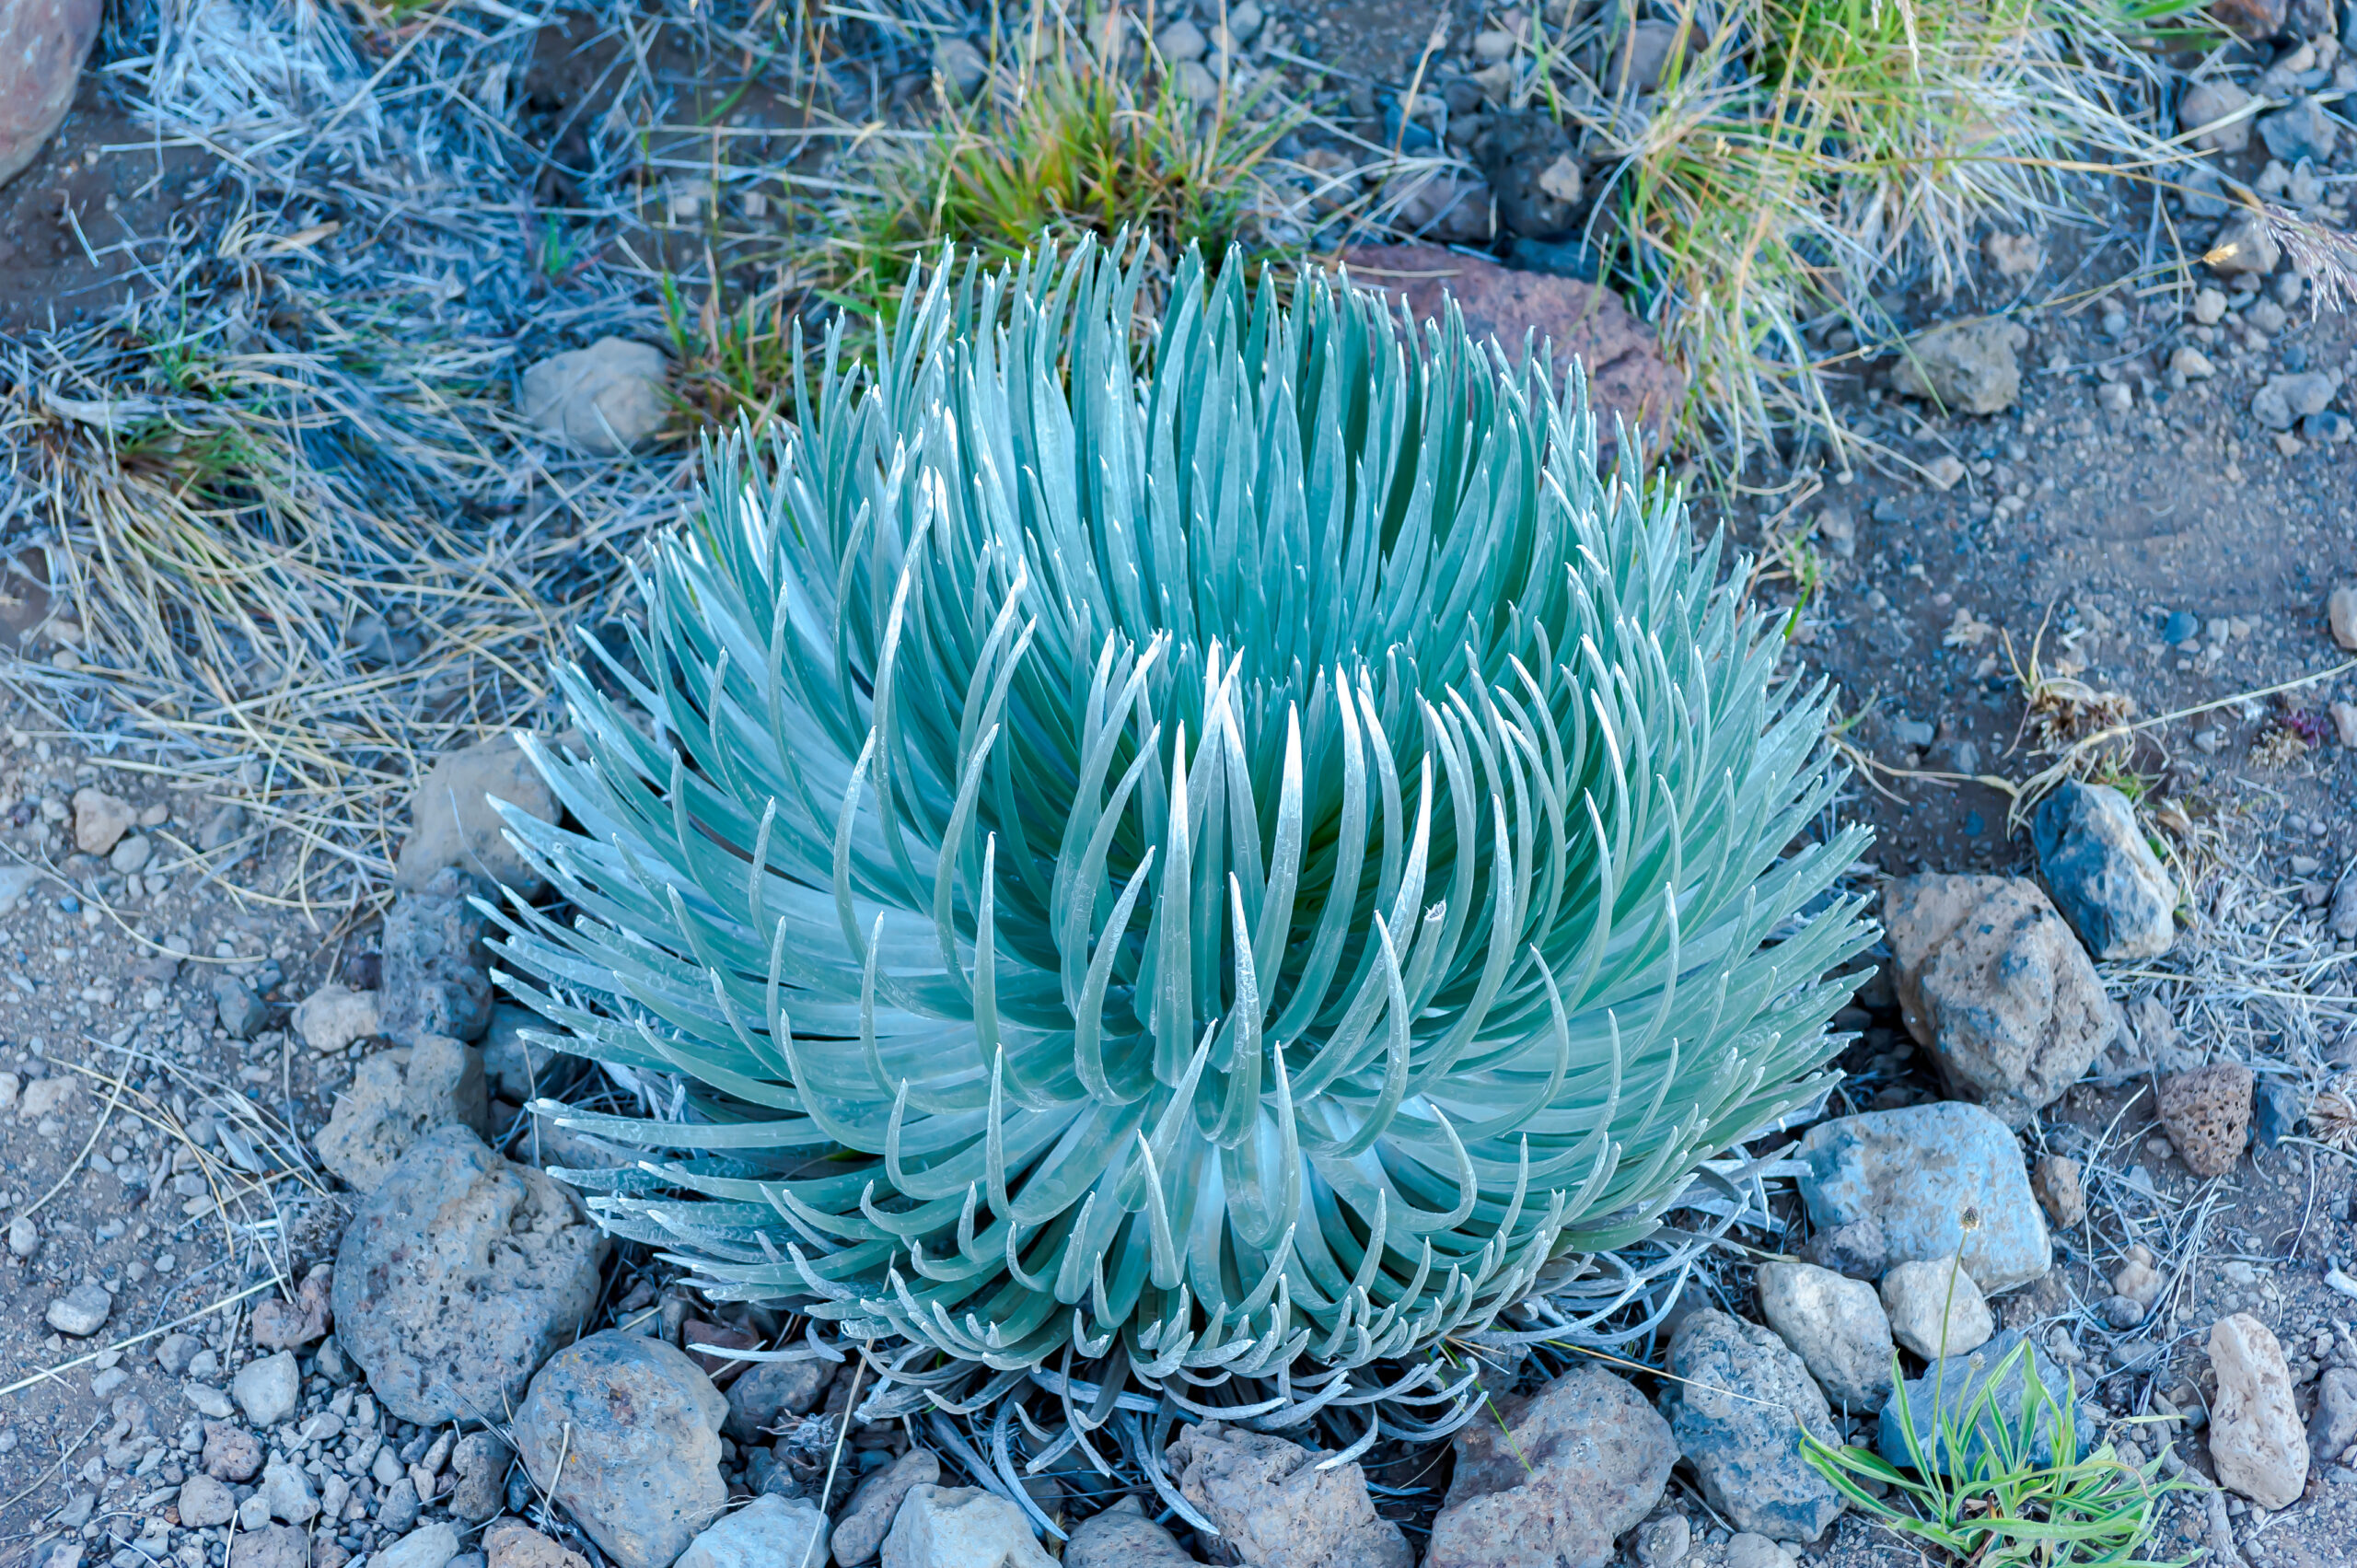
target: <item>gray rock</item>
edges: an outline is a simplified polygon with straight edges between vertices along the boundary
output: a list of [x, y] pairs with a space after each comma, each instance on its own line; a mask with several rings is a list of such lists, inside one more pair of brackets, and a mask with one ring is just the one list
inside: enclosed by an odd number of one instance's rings
[[630, 449], [656, 433], [668, 413], [664, 389], [668, 363], [661, 351], [650, 344], [603, 336], [586, 347], [553, 355], [528, 367], [522, 377], [517, 406], [524, 418], [545, 435], [593, 453], [608, 454]]
[[293, 1465], [273, 1456], [265, 1465], [257, 1493], [266, 1501], [270, 1517], [290, 1524], [308, 1525], [319, 1513], [319, 1504], [311, 1492], [308, 1477]]
[[424, 892], [440, 871], [454, 867], [534, 900], [546, 889], [546, 881], [506, 840], [507, 825], [494, 801], [544, 822], [556, 822], [563, 809], [557, 796], [511, 733], [439, 757], [417, 785], [410, 801], [411, 833], [400, 851], [394, 886], [401, 892]]
[[827, 1517], [810, 1502], [769, 1495], [755, 1498], [749, 1504], [726, 1515], [697, 1536], [677, 1560], [676, 1568], [796, 1568], [800, 1563], [820, 1568], [829, 1561]]
[[85, 786], [75, 791], [72, 800], [75, 844], [81, 853], [105, 856], [136, 822], [136, 809], [123, 799], [92, 786]]
[[101, 1284], [86, 1283], [75, 1286], [48, 1303], [43, 1316], [50, 1328], [61, 1333], [79, 1338], [94, 1335], [104, 1326], [112, 1310], [112, 1298]]
[[479, 1420], [513, 1408], [542, 1359], [577, 1332], [595, 1302], [608, 1240], [587, 1219], [572, 1195], [543, 1173], [500, 1158], [464, 1127], [447, 1127], [423, 1137], [359, 1209], [341, 1243], [334, 1273], [334, 1310], [341, 1346], [366, 1372], [376, 1398], [396, 1417], [421, 1423]]
[[459, 1540], [455, 1529], [447, 1523], [436, 1522], [415, 1528], [392, 1544], [375, 1552], [370, 1559], [371, 1568], [446, 1568], [458, 1554]]
[[2018, 397], [2020, 383], [2018, 354], [2028, 343], [2028, 331], [2018, 323], [1994, 316], [1944, 323], [1912, 338], [1890, 375], [1891, 386], [1899, 395], [1934, 401], [1948, 413], [1991, 414], [2012, 406]]
[[2262, 275], [2272, 273], [2281, 257], [2280, 247], [2257, 213], [2241, 208], [2228, 217], [2201, 260], [2214, 273], [2223, 277], [2246, 273]]
[[1494, 116], [1473, 150], [1495, 196], [1500, 223], [1512, 235], [1548, 239], [1569, 233], [1578, 222], [1580, 182], [1578, 154], [1568, 132], [1544, 110], [1504, 110]]
[[968, 39], [951, 38], [937, 41], [932, 53], [935, 72], [956, 98], [969, 100], [980, 91], [987, 76], [988, 61], [980, 49]]
[[1161, 28], [1155, 37], [1155, 48], [1165, 62], [1171, 64], [1202, 60], [1208, 51], [1208, 39], [1202, 29], [1190, 21], [1182, 18]]
[[1394, 226], [1407, 233], [1446, 244], [1485, 244], [1495, 235], [1492, 191], [1484, 180], [1446, 171], [1434, 171], [1418, 177], [1393, 217]]
[[223, 972], [213, 977], [210, 987], [218, 1024], [232, 1040], [250, 1040], [262, 1028], [268, 1018], [268, 1008], [243, 980]]
[[361, 1062], [349, 1086], [337, 1095], [329, 1124], [313, 1140], [323, 1165], [363, 1195], [375, 1191], [404, 1156], [434, 1131], [453, 1126], [481, 1135], [489, 1132], [489, 1104], [480, 1052], [455, 1039], [426, 1035], [412, 1044], [377, 1051]]
[[2246, 117], [2227, 121], [2249, 103], [2250, 94], [2233, 82], [2223, 79], [2208, 79], [2189, 85], [2179, 101], [2178, 121], [2181, 131], [2196, 134], [2192, 142], [2197, 150], [2238, 153], [2246, 149], [2251, 134], [2251, 120]]
[[239, 1484], [250, 1481], [263, 1464], [263, 1452], [258, 1440], [250, 1434], [218, 1419], [205, 1421], [200, 1462], [205, 1474], [219, 1481]]
[[1928, 874], [1896, 879], [1886, 892], [1886, 930], [1893, 956], [1893, 980], [1905, 1021], [1916, 1042], [1927, 1046], [1949, 1092], [1980, 1103], [2009, 1126], [2020, 1126], [2074, 1083], [2118, 1031], [2118, 1016], [2076, 936], [2037, 886], [2021, 878]]
[[927, 1485], [914, 1488], [903, 1504], [881, 1550], [883, 1568], [1055, 1568], [1055, 1562], [1034, 1539], [1026, 1516], [1016, 1504], [978, 1488], [944, 1488]]
[[2329, 112], [2314, 97], [2303, 96], [2283, 109], [2258, 117], [2256, 130], [2272, 156], [2289, 167], [2307, 158], [2319, 166], [2329, 162], [2340, 141], [2340, 128]]
[[778, 1431], [781, 1417], [805, 1415], [819, 1406], [837, 1373], [837, 1364], [815, 1358], [807, 1360], [756, 1362], [740, 1375], [726, 1390], [729, 1411], [723, 1433], [740, 1446], [764, 1441]]
[[471, 901], [484, 888], [465, 871], [447, 867], [435, 873], [422, 890], [399, 894], [385, 922], [382, 938], [382, 978], [379, 1005], [382, 1032], [398, 1040], [412, 1041], [429, 1036], [444, 1036], [468, 1042], [482, 1038], [490, 1023], [493, 994], [488, 974], [490, 954], [484, 944], [491, 922]]
[[226, 1524], [236, 1512], [236, 1499], [226, 1485], [208, 1475], [192, 1476], [181, 1487], [177, 1502], [181, 1526], [191, 1528], [207, 1528]]
[[1829, 1400], [1866, 1408], [1879, 1404], [1891, 1388], [1892, 1331], [1873, 1285], [1829, 1270], [1805, 1263], [1772, 1261], [1759, 1265], [1755, 1278], [1763, 1318], [1789, 1347], [1801, 1357]]
[[1605, 61], [1607, 92], [1617, 98], [1631, 89], [1641, 96], [1657, 89], [1680, 41], [1689, 53], [1700, 45], [1701, 32], [1691, 26], [1657, 20], [1643, 20], [1624, 30], [1617, 29], [1608, 39]]
[[296, 1411], [300, 1395], [300, 1370], [294, 1352], [282, 1350], [276, 1353], [253, 1360], [238, 1369], [232, 1379], [230, 1392], [250, 1423], [257, 1428], [268, 1428], [288, 1420]]
[[336, 983], [319, 988], [296, 1007], [291, 1019], [296, 1031], [312, 1051], [321, 1054], [340, 1053], [358, 1042], [381, 1032], [377, 993], [352, 990]]
[[1852, 1279], [1869, 1282], [1880, 1276], [1888, 1263], [1888, 1245], [1876, 1217], [1871, 1213], [1837, 1226], [1814, 1232], [1803, 1248], [1805, 1260], [1814, 1265]]
[[[2035, 1423], [2028, 1453], [2033, 1464], [2056, 1463], [2057, 1413], [2075, 1398], [2070, 1379], [2038, 1342], [2011, 1329], [1999, 1331], [1980, 1347], [1933, 1364], [1922, 1377], [1903, 1383], [1885, 1406], [1877, 1425], [1876, 1448], [1892, 1464], [1913, 1467], [1907, 1438], [1910, 1423], [1926, 1462], [1945, 1474], [1970, 1469], [1989, 1444], [2004, 1433], [2018, 1436], [2026, 1419]], [[1964, 1413], [1974, 1410], [1985, 1388], [1992, 1390], [1990, 1404], [1968, 1432], [1964, 1429]], [[2033, 1360], [2041, 1399], [2030, 1400], [2025, 1370]], [[2097, 1424], [2083, 1411], [2073, 1420], [2073, 1433], [2095, 1432]]]
[[2316, 1402], [2306, 1431], [2311, 1454], [2319, 1461], [2332, 1461], [2357, 1443], [2357, 1368], [2335, 1367], [2325, 1370], [2316, 1382]]
[[519, 1106], [552, 1093], [552, 1071], [559, 1060], [558, 1053], [547, 1046], [530, 1043], [524, 1039], [525, 1030], [552, 1032], [549, 1023], [528, 1008], [511, 1003], [494, 1003], [487, 1030], [481, 1043], [488, 1086], [493, 1093]]
[[2139, 828], [2132, 804], [2114, 787], [2067, 781], [2039, 805], [2032, 819], [2033, 835], [2041, 872], [2058, 907], [2084, 941], [2089, 953], [2097, 960], [2148, 958], [2164, 955], [2174, 943], [2177, 888]]
[[720, 1426], [726, 1414], [726, 1402], [686, 1353], [654, 1337], [605, 1330], [579, 1341], [554, 1354], [534, 1377], [513, 1423], [518, 1455], [537, 1485], [552, 1493], [618, 1568], [665, 1568], [715, 1518], [728, 1499], [720, 1473]]
[[1062, 1558], [1062, 1568], [1192, 1568], [1196, 1562], [1160, 1524], [1147, 1517], [1135, 1495], [1124, 1495], [1110, 1507], [1074, 1527]]
[[1883, 1280], [1882, 1297], [1893, 1339], [1926, 1361], [1969, 1353], [1988, 1342], [1995, 1330], [1995, 1320], [1979, 1286], [1953, 1255], [1946, 1259], [1902, 1262], [1893, 1266]]
[[1646, 1524], [1638, 1533], [1634, 1545], [1634, 1554], [1642, 1568], [1678, 1568], [1686, 1560], [1691, 1548], [1691, 1525], [1684, 1515], [1673, 1513]]
[[1257, 1568], [1411, 1568], [1412, 1554], [1398, 1526], [1376, 1516], [1358, 1463], [1320, 1470], [1323, 1453], [1276, 1437], [1213, 1422], [1184, 1429], [1167, 1452], [1166, 1464], [1183, 1497], [1217, 1527], [1225, 1542]]
[[[2029, 1190], [2021, 1150], [2011, 1132], [1986, 1110], [1961, 1102], [1945, 1101], [1831, 1120], [1808, 1130], [1797, 1156], [1809, 1167], [1799, 1182], [1813, 1225], [1829, 1230], [1872, 1215], [1885, 1236], [1887, 1261], [1929, 1260], [1961, 1253], [1965, 1269], [1989, 1292], [2002, 1292], [2043, 1276], [2052, 1265], [2051, 1240]], [[1968, 1232], [1963, 1222], [1968, 1212], [1977, 1216], [1977, 1228]]]
[[415, 1483], [409, 1475], [402, 1474], [387, 1486], [379, 1500], [376, 1522], [380, 1532], [397, 1536], [407, 1531], [416, 1523], [423, 1507]]
[[1726, 1568], [1794, 1568], [1794, 1557], [1788, 1550], [1774, 1540], [1754, 1532], [1736, 1532], [1726, 1543]]
[[1602, 1568], [1613, 1558], [1615, 1539], [1638, 1525], [1660, 1501], [1678, 1456], [1667, 1423], [1630, 1384], [1598, 1365], [1579, 1365], [1527, 1399], [1506, 1395], [1493, 1399], [1495, 1420], [1480, 1420], [1458, 1431], [1452, 1483], [1433, 1527], [1423, 1568]]
[[229, 1544], [228, 1568], [309, 1568], [311, 1559], [309, 1537], [302, 1529], [287, 1525], [272, 1525], [234, 1534]]
[[2341, 377], [2337, 372], [2313, 371], [2292, 375], [2271, 376], [2253, 396], [2251, 411], [2254, 419], [2270, 430], [2288, 430], [2302, 418], [2323, 412], [2340, 389]]
[[929, 1447], [914, 1446], [889, 1465], [863, 1478], [835, 1527], [833, 1548], [837, 1563], [845, 1568], [868, 1562], [877, 1554], [903, 1499], [913, 1488], [936, 1482], [941, 1474], [937, 1457]]
[[472, 1525], [487, 1521], [500, 1512], [504, 1503], [507, 1473], [514, 1452], [498, 1434], [486, 1430], [471, 1433], [459, 1439], [451, 1452], [450, 1466], [457, 1479], [450, 1494], [450, 1509], [457, 1517]]
[[1842, 1497], [1803, 1457], [1798, 1438], [1802, 1427], [1829, 1443], [1840, 1440], [1829, 1409], [1802, 1361], [1769, 1329], [1703, 1308], [1681, 1321], [1667, 1350], [1666, 1369], [1677, 1381], [1666, 1381], [1660, 1401], [1679, 1450], [1696, 1469], [1706, 1501], [1732, 1526], [1787, 1540], [1816, 1540], [1843, 1509]]

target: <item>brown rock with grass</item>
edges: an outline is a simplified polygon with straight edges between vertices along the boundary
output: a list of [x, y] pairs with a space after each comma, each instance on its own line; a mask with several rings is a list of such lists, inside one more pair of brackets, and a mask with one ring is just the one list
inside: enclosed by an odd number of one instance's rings
[[2171, 1144], [2189, 1167], [2200, 1177], [2215, 1178], [2231, 1168], [2245, 1148], [2252, 1114], [2254, 1076], [2250, 1069], [2237, 1063], [2215, 1063], [2162, 1079], [2158, 1095], [2160, 1120]]
[[104, 8], [102, 0], [13, 0], [0, 6], [0, 183], [4, 183], [29, 165], [63, 122], [74, 100], [81, 67], [96, 38]]
[[2019, 352], [2028, 344], [2028, 331], [2017, 322], [1993, 316], [1942, 323], [1909, 340], [1890, 375], [1890, 385], [1899, 395], [1935, 401], [1948, 414], [1991, 415], [2014, 405], [2020, 389]]
[[1457, 1434], [1455, 1465], [1447, 1496], [1434, 1524], [1424, 1568], [1602, 1568], [1613, 1559], [1615, 1539], [1641, 1523], [1661, 1499], [1678, 1455], [1667, 1423], [1630, 1384], [1599, 1365], [1578, 1365], [1530, 1397], [1495, 1396], [1492, 1419], [1472, 1422]]
[[1678, 422], [1686, 398], [1686, 377], [1664, 357], [1650, 328], [1610, 290], [1577, 280], [1517, 271], [1428, 244], [1348, 247], [1341, 257], [1353, 285], [1404, 300], [1419, 322], [1442, 316], [1445, 297], [1454, 297], [1476, 343], [1493, 336], [1511, 356], [1517, 355], [1527, 336], [1551, 347], [1560, 370], [1575, 357], [1585, 365], [1600, 447], [1608, 454], [1616, 447], [1615, 418], [1643, 431], [1647, 457], [1661, 451], [1665, 432]]
[[1166, 1463], [1182, 1495], [1217, 1527], [1228, 1545], [1257, 1568], [1410, 1568], [1414, 1557], [1398, 1525], [1376, 1516], [1359, 1463], [1319, 1469], [1324, 1453], [1271, 1435], [1211, 1422], [1183, 1429], [1167, 1453]]
[[2118, 1030], [2118, 1016], [2078, 937], [2039, 888], [2024, 878], [1924, 874], [1894, 880], [1886, 894], [1885, 921], [1893, 957], [1894, 985], [1910, 1035], [1928, 1048], [1951, 1095], [1979, 1103], [2011, 1127], [2022, 1125], [2075, 1082]]

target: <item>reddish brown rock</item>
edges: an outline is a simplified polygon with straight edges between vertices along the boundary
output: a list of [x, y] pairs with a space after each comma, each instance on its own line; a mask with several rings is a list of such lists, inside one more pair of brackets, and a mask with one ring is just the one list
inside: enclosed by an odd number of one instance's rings
[[64, 119], [72, 103], [81, 65], [96, 37], [104, 0], [10, 0], [0, 6], [0, 183], [5, 183], [31, 162]]
[[2289, 14], [2289, 0], [2212, 0], [2209, 9], [2213, 18], [2244, 39], [2257, 41], [2274, 38], [2284, 29]]
[[332, 1324], [331, 1295], [332, 1266], [322, 1264], [314, 1267], [305, 1277], [291, 1302], [272, 1297], [256, 1307], [250, 1330], [257, 1347], [273, 1351], [300, 1347], [324, 1337]]
[[1341, 261], [1353, 284], [1404, 299], [1419, 320], [1438, 317], [1445, 295], [1454, 296], [1475, 340], [1494, 337], [1511, 357], [1518, 355], [1526, 335], [1552, 347], [1560, 369], [1577, 357], [1586, 368], [1591, 402], [1597, 413], [1599, 445], [1608, 454], [1615, 447], [1614, 416], [1643, 429], [1647, 458], [1659, 453], [1666, 431], [1677, 419], [1687, 391], [1684, 376], [1663, 357], [1652, 331], [1610, 290], [1577, 280], [1516, 271], [1432, 245], [1409, 245], [1348, 247]]
[[2158, 1097], [2160, 1117], [2168, 1140], [2189, 1168], [2204, 1179], [2220, 1175], [2232, 1167], [2246, 1145], [2253, 1108], [2254, 1075], [2248, 1067], [2234, 1063], [2219, 1063], [2173, 1074], [2161, 1081]]

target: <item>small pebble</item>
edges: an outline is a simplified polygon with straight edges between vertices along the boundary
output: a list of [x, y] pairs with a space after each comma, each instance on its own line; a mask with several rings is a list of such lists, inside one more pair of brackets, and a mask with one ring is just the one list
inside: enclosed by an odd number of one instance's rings
[[48, 1304], [44, 1317], [51, 1328], [61, 1333], [77, 1337], [87, 1337], [96, 1333], [105, 1323], [111, 1311], [112, 1298], [100, 1284], [85, 1283]]

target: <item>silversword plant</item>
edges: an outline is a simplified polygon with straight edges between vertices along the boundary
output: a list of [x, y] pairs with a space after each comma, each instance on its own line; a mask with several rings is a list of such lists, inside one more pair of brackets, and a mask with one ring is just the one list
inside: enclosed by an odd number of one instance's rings
[[536, 755], [578, 828], [510, 820], [571, 908], [563, 922], [514, 909], [505, 967], [570, 1051], [609, 1063], [643, 1096], [638, 1115], [560, 1114], [633, 1156], [575, 1174], [603, 1224], [687, 1262], [708, 1288], [1004, 1370], [1117, 1353], [1134, 1376], [1202, 1382], [1402, 1357], [1488, 1327], [1556, 1261], [1644, 1238], [1704, 1160], [1822, 1087], [1826, 1019], [1848, 989], [1826, 975], [1865, 939], [1852, 901], [1830, 893], [1861, 835], [1812, 836], [1835, 789], [1818, 697], [1776, 677], [1782, 642], [1692, 540], [1676, 498], [1640, 486], [1633, 455], [1600, 479], [1585, 392], [1443, 321], [1414, 326], [1315, 274], [1290, 290], [1188, 257], [1139, 348], [1143, 269], [1089, 247], [1000, 273], [943, 266], [864, 372], [829, 347], [791, 421], [711, 450], [700, 511], [654, 550], [635, 673], [611, 660], [610, 699], [577, 670], [564, 676], [581, 746]]

